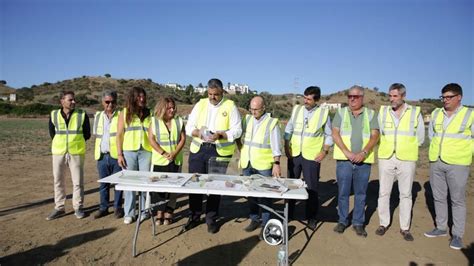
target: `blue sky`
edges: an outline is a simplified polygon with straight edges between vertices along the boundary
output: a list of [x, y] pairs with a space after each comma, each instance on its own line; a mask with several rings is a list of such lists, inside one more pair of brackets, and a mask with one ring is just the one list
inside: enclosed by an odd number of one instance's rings
[[198, 84], [216, 76], [224, 82], [245, 83], [255, 90], [276, 93], [302, 92], [307, 86], [318, 85], [327, 94], [358, 84], [386, 91], [391, 83], [400, 82], [406, 85], [409, 99], [437, 98], [443, 85], [452, 82], [460, 83], [464, 90], [464, 103], [474, 105], [473, 86], [473, 72], [474, 1], [442, 0], [304, 1], [227, 0], [219, 1], [120, 1], [0, 0], [0, 79], [6, 80], [10, 86], [17, 88], [78, 77], [83, 75], [100, 76], [109, 73], [115, 78], [150, 78], [160, 83]]

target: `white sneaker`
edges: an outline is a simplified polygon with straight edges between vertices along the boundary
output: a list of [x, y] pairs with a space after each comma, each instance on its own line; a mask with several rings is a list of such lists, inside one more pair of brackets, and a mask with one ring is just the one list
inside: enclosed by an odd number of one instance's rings
[[131, 217], [126, 216], [124, 219], [124, 224], [129, 224], [133, 223], [133, 218]]

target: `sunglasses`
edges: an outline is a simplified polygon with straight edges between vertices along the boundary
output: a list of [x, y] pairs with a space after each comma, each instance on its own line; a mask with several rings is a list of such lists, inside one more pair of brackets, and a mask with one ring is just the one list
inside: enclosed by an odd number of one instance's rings
[[116, 104], [116, 101], [104, 101], [107, 105], [112, 104]]
[[450, 100], [455, 97], [459, 95], [460, 94], [456, 94], [454, 95], [440, 96], [440, 98], [439, 96], [440, 100]]
[[364, 96], [361, 95], [347, 95], [347, 98], [350, 99], [358, 99]]

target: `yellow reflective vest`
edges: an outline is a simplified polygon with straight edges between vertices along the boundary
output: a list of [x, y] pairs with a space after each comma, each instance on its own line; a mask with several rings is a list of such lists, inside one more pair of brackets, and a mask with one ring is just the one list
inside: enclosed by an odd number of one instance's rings
[[64, 119], [61, 114], [61, 109], [51, 111], [51, 120], [55, 127], [55, 135], [52, 141], [52, 155], [63, 155], [67, 153], [74, 155], [81, 155], [85, 154], [86, 150], [86, 146], [85, 141], [83, 134], [83, 125], [86, 118], [86, 114], [83, 110], [75, 109], [71, 114], [68, 125], [67, 126]]
[[[95, 152], [94, 154], [95, 160], [99, 160], [101, 157], [101, 142], [103, 137], [104, 129], [104, 116], [106, 115], [104, 111], [96, 112], [94, 120], [93, 133], [96, 137], [95, 142]], [[116, 140], [117, 130], [119, 111], [115, 111], [111, 119], [109, 130], [109, 153], [112, 158], [117, 159], [118, 157], [117, 147]]]
[[[350, 112], [348, 107], [338, 109], [338, 112], [341, 118], [340, 134], [343, 142], [350, 151], [351, 149], [351, 141], [352, 127], [350, 119]], [[371, 131], [370, 126], [370, 122], [374, 115], [374, 110], [369, 109], [364, 106], [363, 114], [363, 131], [362, 135], [363, 139], [362, 149], [366, 146], [370, 139]], [[336, 144], [334, 147], [334, 153], [333, 157], [337, 160], [348, 160], [340, 148]], [[374, 154], [373, 150], [369, 152], [366, 158], [363, 162], [366, 163], [374, 163]]]
[[297, 105], [293, 108], [291, 117], [294, 127], [290, 142], [292, 157], [298, 156], [301, 154], [307, 160], [314, 160], [318, 153], [320, 153], [323, 148], [324, 140], [324, 128], [328, 119], [328, 109], [318, 107], [313, 115], [308, 121], [304, 121], [304, 105]]
[[390, 115], [391, 106], [381, 106], [379, 112], [380, 142], [378, 150], [378, 155], [380, 159], [388, 159], [395, 153], [397, 159], [407, 161], [418, 161], [418, 149], [419, 145], [417, 135], [417, 127], [422, 125], [418, 125], [418, 117], [420, 114], [420, 107], [414, 107], [407, 104], [407, 108], [399, 120], [399, 124], [397, 126], [391, 114]]
[[242, 145], [240, 163], [241, 168], [244, 169], [248, 167], [250, 162], [252, 167], [258, 170], [267, 170], [272, 168], [273, 159], [273, 155], [271, 147], [271, 132], [278, 124], [278, 119], [270, 117], [271, 116], [267, 114], [263, 121], [261, 121], [259, 126], [254, 135], [254, 120], [252, 115], [246, 115], [245, 120], [243, 120], [243, 128]]
[[[234, 108], [236, 108], [234, 102], [228, 99], [223, 99], [223, 101], [220, 105], [214, 123], [216, 131], [226, 131], [230, 129], [230, 115]], [[208, 118], [208, 105], [210, 104], [208, 98], [202, 98], [196, 105], [196, 110], [198, 115], [197, 120], [196, 128], [200, 129], [201, 127], [205, 126]], [[220, 139], [215, 142], [216, 146], [217, 153], [221, 156], [228, 156], [233, 155], [235, 148], [235, 142], [231, 142], [226, 139]], [[200, 147], [203, 141], [198, 137], [193, 137], [190, 147], [190, 151], [193, 153], [197, 153], [200, 149]]]
[[442, 108], [438, 108], [433, 111], [431, 115], [431, 124], [434, 135], [431, 140], [429, 151], [429, 160], [433, 162], [439, 159], [449, 164], [458, 165], [464, 165], [469, 166], [472, 162], [472, 158], [474, 151], [474, 143], [473, 136], [471, 136], [471, 129], [474, 119], [474, 114], [473, 109], [462, 106], [460, 110], [456, 113], [445, 129], [443, 124], [445, 117]]
[[147, 130], [150, 125], [151, 121], [151, 115], [147, 116], [142, 123], [137, 115], [133, 115], [132, 122], [129, 124], [126, 123], [126, 118], [127, 110], [125, 107], [122, 112], [123, 112], [124, 126], [125, 131], [122, 150], [127, 151], [138, 151], [142, 146], [144, 150], [151, 152], [152, 149], [148, 139], [148, 134]]
[[[175, 151], [177, 146], [180, 141], [180, 134], [183, 129], [183, 121], [181, 117], [176, 117], [171, 120], [171, 127], [169, 131], [164, 121], [153, 116], [151, 124], [152, 131], [155, 136], [156, 141], [165, 152], [169, 153]], [[163, 156], [154, 149], [152, 149], [152, 164], [162, 166], [167, 165], [171, 162]], [[181, 150], [175, 158], [174, 163], [177, 165], [181, 165], [183, 160], [183, 151]]]

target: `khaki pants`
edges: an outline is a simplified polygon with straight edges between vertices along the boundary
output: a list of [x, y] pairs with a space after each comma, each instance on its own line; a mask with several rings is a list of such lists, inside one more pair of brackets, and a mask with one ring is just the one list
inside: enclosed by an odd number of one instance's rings
[[74, 155], [66, 154], [64, 155], [53, 155], [53, 161], [54, 190], [55, 208], [57, 210], [64, 210], [65, 208], [66, 193], [65, 182], [65, 172], [67, 167], [69, 168], [73, 185], [73, 195], [72, 199], [73, 207], [76, 210], [83, 208], [84, 186], [84, 155]]
[[416, 162], [412, 161], [401, 161], [394, 155], [389, 159], [379, 159], [379, 179], [380, 185], [378, 203], [378, 216], [379, 214], [380, 225], [387, 227], [390, 223], [390, 197], [394, 181], [398, 179], [399, 199], [400, 200], [399, 207], [400, 230], [409, 230], [410, 226], [412, 203], [412, 187], [414, 179], [416, 166]]

